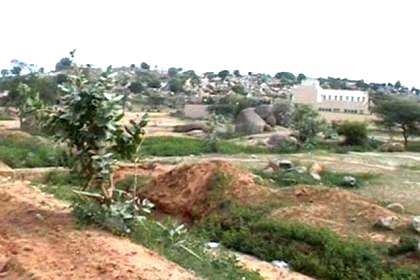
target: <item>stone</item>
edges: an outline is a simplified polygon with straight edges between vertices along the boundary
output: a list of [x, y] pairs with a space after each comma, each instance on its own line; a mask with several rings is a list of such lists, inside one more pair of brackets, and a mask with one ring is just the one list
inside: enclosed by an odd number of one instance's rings
[[255, 112], [255, 108], [248, 108], [241, 111], [236, 118], [235, 123], [235, 132], [238, 133], [250, 135], [248, 134], [256, 134], [261, 133], [265, 131], [267, 126], [266, 122]]
[[291, 111], [290, 109], [291, 107], [289, 103], [283, 102], [281, 103], [277, 103], [273, 105], [273, 114], [276, 120], [276, 124], [282, 126], [286, 126], [286, 128], [289, 124], [291, 115]]
[[389, 142], [384, 144], [380, 147], [380, 151], [385, 152], [404, 152], [405, 150], [405, 148], [403, 144], [402, 143], [394, 142]]
[[273, 260], [271, 263], [272, 265], [276, 267], [285, 269], [289, 269], [289, 264], [283, 261], [279, 260]]
[[355, 177], [351, 176], [344, 176], [343, 179], [342, 183], [343, 185], [348, 187], [352, 187], [356, 186], [357, 182], [357, 179]]
[[306, 168], [308, 167], [302, 166], [297, 166], [299, 167], [295, 167], [295, 171], [300, 174], [302, 174], [306, 173], [308, 169]]
[[294, 167], [293, 163], [289, 160], [280, 160], [278, 163], [278, 165], [281, 169], [290, 170], [294, 168]]
[[276, 119], [273, 112], [273, 107], [272, 105], [262, 104], [264, 105], [260, 105], [255, 108], [255, 112], [269, 125], [272, 127], [276, 126]]
[[392, 211], [397, 213], [401, 213], [401, 214], [405, 212], [405, 209], [403, 205], [399, 203], [392, 203], [388, 205], [387, 204], [386, 208]]
[[209, 242], [206, 244], [208, 248], [213, 249], [218, 248], [220, 245], [220, 243], [216, 242]]
[[311, 177], [316, 180], [319, 181], [321, 180], [321, 177], [318, 173], [314, 172], [310, 172]]
[[315, 164], [314, 162], [310, 168], [310, 172], [317, 173], [319, 174], [320, 173], [323, 171], [323, 166], [320, 164], [316, 162]]
[[199, 123], [189, 123], [191, 124], [178, 125], [174, 126], [173, 131], [176, 132], [184, 133], [196, 130], [200, 130], [206, 132], [208, 132], [209, 129], [208, 128], [205, 124]]
[[397, 218], [392, 216], [387, 216], [389, 217], [383, 217], [379, 218], [377, 222], [375, 224], [377, 227], [389, 230], [393, 230], [397, 227], [397, 223], [398, 219]]
[[411, 223], [414, 230], [418, 233], [420, 233], [420, 216], [414, 216], [412, 219], [412, 223]]
[[266, 146], [270, 148], [274, 148], [279, 146], [284, 143], [287, 143], [293, 145], [297, 145], [298, 143], [299, 142], [295, 139], [297, 138], [292, 137], [289, 132], [277, 132], [279, 133], [275, 133], [271, 134], [267, 141]]

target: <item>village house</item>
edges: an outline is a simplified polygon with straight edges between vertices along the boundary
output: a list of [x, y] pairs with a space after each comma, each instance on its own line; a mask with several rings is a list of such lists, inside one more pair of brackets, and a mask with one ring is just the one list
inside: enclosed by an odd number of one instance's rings
[[292, 103], [297, 104], [307, 104], [312, 106], [321, 112], [343, 113], [350, 114], [363, 114], [361, 115], [369, 114], [369, 97], [367, 92], [356, 90], [341, 90], [323, 89], [320, 85], [318, 80], [312, 79], [306, 79], [299, 85], [292, 88], [291, 93]]

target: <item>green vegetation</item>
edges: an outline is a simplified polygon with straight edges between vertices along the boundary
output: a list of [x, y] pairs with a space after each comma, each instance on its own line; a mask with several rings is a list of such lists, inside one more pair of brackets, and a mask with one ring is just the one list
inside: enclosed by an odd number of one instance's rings
[[0, 139], [0, 161], [1, 161], [13, 168], [49, 167], [56, 166], [68, 166], [71, 162], [66, 154], [64, 149], [56, 147], [49, 142], [36, 137], [31, 137], [27, 138], [23, 137], [1, 136]]
[[[319, 185], [330, 186], [347, 187], [351, 187], [355, 188], [363, 186], [372, 180], [376, 179], [379, 175], [374, 174], [370, 173], [344, 173], [328, 171], [326, 170], [320, 173], [321, 180], [316, 180], [308, 173], [300, 173], [294, 170], [289, 171], [285, 170], [274, 172], [253, 171], [258, 175], [262, 178], [269, 181], [273, 182], [275, 186], [282, 187], [297, 185]], [[343, 178], [349, 176], [356, 178], [356, 183], [353, 185], [349, 185]]]
[[206, 140], [193, 138], [180, 137], [156, 136], [154, 137], [147, 137], [142, 144], [142, 155], [159, 156], [178, 156], [197, 155], [211, 153], [233, 154], [244, 153], [248, 154], [261, 153], [269, 153], [268, 149], [264, 147], [239, 145], [226, 141], [219, 141], [214, 145], [209, 144]]
[[73, 75], [68, 77], [68, 81], [61, 86], [63, 93], [60, 102], [61, 106], [49, 108], [45, 123], [45, 127], [57, 140], [67, 144], [72, 151], [77, 151], [78, 160], [73, 167], [79, 171], [80, 176], [85, 179], [86, 187], [102, 190], [104, 202], [112, 200], [114, 188], [112, 177], [112, 171], [113, 165], [117, 159], [123, 159], [134, 160], [133, 155], [138, 155], [140, 145], [143, 140], [144, 128], [147, 123], [146, 116], [135, 120], [131, 120], [129, 125], [124, 125], [119, 122], [123, 117], [122, 100], [124, 96], [108, 91], [115, 87], [115, 81], [111, 78], [112, 70], [111, 66], [97, 78], [91, 76], [76, 64], [71, 64]]
[[343, 239], [331, 231], [323, 229], [317, 229], [297, 223], [275, 220], [266, 217], [270, 210], [266, 207], [242, 207], [231, 204], [224, 207], [223, 211], [212, 215], [197, 225], [197, 232], [202, 236], [211, 240], [217, 240], [227, 247], [245, 253], [251, 254], [266, 261], [283, 260], [289, 263], [293, 270], [321, 279], [417, 279], [420, 275], [403, 268], [398, 268], [389, 263], [384, 261], [385, 256], [381, 255], [381, 251], [367, 243], [349, 239]]
[[298, 132], [298, 139], [303, 143], [312, 141], [319, 133], [324, 131], [326, 127], [326, 121], [320, 117], [319, 113], [310, 106], [308, 105], [298, 105], [293, 111], [291, 117], [291, 121], [290, 126]]
[[364, 145], [367, 143], [368, 139], [368, 135], [367, 124], [362, 122], [351, 121], [347, 121], [343, 123], [338, 125], [338, 127], [337, 131], [339, 135], [343, 135], [345, 138], [345, 144], [353, 146], [354, 145]]
[[389, 96], [384, 96], [381, 100], [377, 102], [373, 108], [373, 111], [379, 118], [378, 124], [390, 130], [395, 129], [400, 130], [404, 139], [404, 146], [408, 149], [408, 138], [412, 136], [420, 133], [420, 129], [418, 125], [420, 118], [420, 103], [418, 103], [416, 99], [412, 98], [393, 97]]
[[7, 113], [3, 111], [0, 111], [0, 121], [5, 121], [14, 120], [14, 118]]

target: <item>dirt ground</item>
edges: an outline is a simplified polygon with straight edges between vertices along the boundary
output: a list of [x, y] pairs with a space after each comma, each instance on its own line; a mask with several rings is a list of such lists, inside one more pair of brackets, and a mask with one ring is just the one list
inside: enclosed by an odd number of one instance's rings
[[152, 251], [106, 232], [90, 228], [81, 230], [76, 229], [67, 204], [56, 200], [49, 195], [44, 194], [20, 181], [0, 186], [0, 279], [151, 279], [197, 279], [193, 275]]
[[[190, 163], [199, 162], [203, 160], [223, 160], [244, 168], [251, 169], [261, 169], [267, 166], [268, 160], [275, 161], [287, 159], [302, 165], [309, 165], [315, 162], [322, 164], [327, 169], [332, 171], [353, 173], [362, 172], [368, 172], [380, 175], [379, 176], [361, 188], [351, 190], [357, 193], [372, 199], [381, 204], [397, 202], [402, 204], [408, 213], [415, 215], [420, 214], [420, 153], [405, 152], [403, 153], [356, 153], [352, 152], [347, 154], [334, 154], [323, 152], [307, 153], [272, 155], [263, 155], [259, 154], [253, 155], [219, 155], [217, 154], [209, 155], [178, 157], [152, 157], [147, 160], [151, 161], [174, 164], [181, 163]], [[412, 170], [406, 166], [419, 167], [419, 170]]]
[[[235, 201], [243, 205], [264, 205], [273, 204], [277, 205], [270, 214], [273, 219], [298, 221], [313, 226], [321, 228], [327, 228], [343, 236], [352, 236], [372, 241], [397, 243], [399, 239], [398, 232], [408, 230], [410, 222], [409, 217], [391, 211], [378, 204], [373, 200], [343, 189], [338, 188], [307, 186], [299, 186], [277, 189], [261, 185], [254, 181], [254, 176], [245, 170], [239, 169], [225, 161], [217, 160], [213, 161], [204, 161], [188, 165], [182, 165], [153, 179], [152, 183], [141, 190], [141, 196], [147, 198], [153, 202], [158, 210], [164, 213], [181, 218], [188, 222], [201, 219], [217, 208], [226, 199]], [[394, 217], [398, 225], [396, 231], [385, 231], [374, 227], [375, 223], [381, 218]]]

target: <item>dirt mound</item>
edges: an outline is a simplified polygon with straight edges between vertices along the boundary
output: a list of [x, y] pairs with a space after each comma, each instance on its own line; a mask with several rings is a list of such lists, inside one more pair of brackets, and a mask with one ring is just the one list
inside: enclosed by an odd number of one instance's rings
[[272, 212], [272, 216], [279, 219], [287, 219], [294, 220], [318, 227], [326, 227], [344, 236], [353, 235], [366, 239], [378, 241], [397, 242], [399, 236], [391, 231], [376, 230], [373, 226], [379, 218], [392, 216], [398, 219], [400, 228], [406, 227], [409, 222], [408, 219], [377, 204], [372, 200], [346, 190], [341, 189], [306, 187], [297, 187], [292, 189], [283, 191], [284, 197], [282, 198], [289, 201], [290, 206], [278, 209]]
[[43, 193], [20, 182], [16, 182], [12, 184], [0, 186], [0, 279], [151, 279], [196, 279], [195, 277], [175, 264], [167, 260], [153, 252], [128, 240], [114, 236], [106, 232], [92, 229], [77, 230], [67, 204], [56, 200], [50, 196]]
[[220, 205], [221, 199], [225, 200], [231, 198], [244, 203], [257, 203], [265, 201], [269, 198], [273, 191], [267, 188], [255, 184], [251, 174], [234, 167], [229, 162], [217, 161], [205, 161], [195, 164], [181, 166], [155, 178], [150, 184], [141, 191], [140, 196], [148, 199], [156, 205], [158, 210], [170, 215], [180, 217], [191, 221], [204, 216]]

